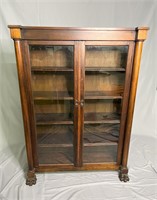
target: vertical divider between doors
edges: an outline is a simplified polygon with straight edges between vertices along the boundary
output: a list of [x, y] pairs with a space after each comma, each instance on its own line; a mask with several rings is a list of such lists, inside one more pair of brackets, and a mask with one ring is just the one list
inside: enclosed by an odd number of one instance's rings
[[83, 164], [83, 142], [84, 126], [84, 106], [85, 102], [84, 97], [84, 92], [85, 76], [85, 43], [86, 42], [82, 41], [80, 43], [80, 52], [81, 50], [80, 59], [80, 119], [81, 129], [80, 127], [81, 133], [81, 150], [82, 166]]
[[74, 136], [74, 154], [75, 158], [74, 159], [74, 163], [75, 167], [81, 167], [83, 163], [83, 151], [82, 153], [83, 145], [83, 134], [84, 112], [84, 87], [84, 67], [83, 69], [84, 63], [84, 42], [80, 41], [76, 41], [75, 43], [74, 58], [74, 131], [75, 135]]

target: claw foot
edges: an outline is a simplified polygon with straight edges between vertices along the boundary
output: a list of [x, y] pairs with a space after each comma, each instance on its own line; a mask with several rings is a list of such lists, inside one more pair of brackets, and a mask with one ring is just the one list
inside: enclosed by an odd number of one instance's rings
[[119, 177], [120, 181], [126, 182], [129, 181], [128, 173], [128, 169], [125, 167], [120, 167], [119, 173]]
[[29, 171], [27, 174], [26, 185], [27, 185], [31, 186], [36, 184], [36, 181], [37, 179], [34, 171]]

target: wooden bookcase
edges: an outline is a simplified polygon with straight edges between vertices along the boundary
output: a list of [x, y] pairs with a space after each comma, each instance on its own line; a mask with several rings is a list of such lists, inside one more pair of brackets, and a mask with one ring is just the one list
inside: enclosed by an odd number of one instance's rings
[[28, 171], [26, 184], [31, 185], [36, 184], [36, 179], [35, 172], [46, 172], [64, 170], [119, 170], [119, 179], [124, 182], [129, 181], [127, 163], [130, 137], [137, 84], [141, 55], [143, 43], [147, 35], [148, 28], [144, 27], [132, 29], [124, 28], [74, 28], [52, 27], [27, 27], [14, 25], [10, 26], [11, 38], [14, 40], [20, 89], [25, 133], [26, 145], [28, 161]]

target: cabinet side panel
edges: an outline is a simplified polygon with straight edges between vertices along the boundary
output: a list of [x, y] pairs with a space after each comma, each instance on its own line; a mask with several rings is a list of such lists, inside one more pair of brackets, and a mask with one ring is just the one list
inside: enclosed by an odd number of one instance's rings
[[23, 42], [19, 40], [15, 40], [14, 45], [15, 43], [15, 48], [17, 64], [18, 74], [20, 90], [21, 100], [23, 116], [24, 128], [25, 133], [26, 147], [28, 162], [29, 170], [33, 170], [34, 168], [32, 152], [31, 134], [29, 110], [28, 100], [27, 87], [27, 80], [25, 74], [26, 74], [24, 66], [24, 64], [22, 56], [23, 46]]
[[143, 41], [137, 41], [136, 43], [135, 50], [135, 54], [133, 68], [132, 78], [131, 87], [129, 103], [129, 107], [128, 112], [126, 126], [125, 135], [124, 146], [123, 153], [122, 166], [125, 167], [126, 167], [128, 158], [129, 147], [130, 141], [131, 132], [133, 117], [134, 108], [136, 93], [138, 78], [140, 66], [140, 62], [142, 53]]

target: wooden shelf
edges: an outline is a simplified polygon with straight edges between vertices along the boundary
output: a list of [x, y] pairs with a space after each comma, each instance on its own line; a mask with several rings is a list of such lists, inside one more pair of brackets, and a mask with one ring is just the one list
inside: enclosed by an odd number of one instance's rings
[[65, 147], [65, 148], [68, 147], [73, 147], [73, 144], [38, 144], [39, 147], [47, 148], [51, 147], [52, 148]]
[[88, 147], [84, 147], [83, 156], [83, 163], [92, 163], [90, 164], [98, 163], [115, 162], [117, 161], [117, 149], [118, 145], [116, 144], [117, 145], [103, 146], [98, 146]]
[[55, 66], [57, 67], [51, 66], [41, 66], [43, 67], [39, 66], [32, 66], [31, 69], [32, 72], [73, 72], [74, 71], [72, 67], [67, 67]]
[[51, 125], [49, 126], [41, 127], [37, 127], [37, 141], [39, 145], [39, 146], [44, 147], [58, 147], [56, 146], [63, 147], [69, 147], [73, 146], [73, 141], [74, 129], [73, 125]]
[[[35, 101], [45, 101], [62, 100], [73, 100], [72, 92], [70, 92], [70, 94], [67, 92], [61, 91], [57, 92], [43, 91], [33, 91], [33, 96]], [[96, 99], [122, 99], [122, 91], [109, 91], [103, 92], [93, 91], [87, 92], [89, 91], [85, 92], [85, 97], [84, 95], [85, 100]]]
[[[35, 101], [46, 101], [61, 100], [73, 100], [73, 96], [69, 96], [71, 95], [67, 92], [63, 91], [56, 92], [52, 91], [54, 92], [48, 91], [33, 91], [33, 97]], [[71, 91], [70, 93], [72, 93]]]
[[[36, 72], [67, 72], [71, 71], [71, 72], [75, 71], [73, 69], [73, 67], [67, 67], [55, 66], [57, 67], [51, 66], [32, 66], [31, 69], [31, 71]], [[116, 68], [110, 67], [101, 67], [97, 66], [99, 67], [85, 67], [85, 72], [101, 72], [99, 73], [104, 72], [124, 72], [126, 71], [124, 67], [114, 67]]]
[[70, 118], [68, 113], [58, 113], [60, 114], [56, 113], [55, 114], [53, 113], [54, 114], [50, 113], [37, 113], [36, 116], [36, 124], [37, 126], [42, 125], [61, 124], [59, 125], [64, 124], [66, 125], [67, 124], [71, 125], [69, 124], [73, 124], [73, 120], [71, 119]]
[[[60, 126], [54, 125], [53, 126], [49, 126], [45, 127], [45, 129], [42, 128], [42, 134], [41, 131], [38, 126], [37, 133], [37, 141], [39, 146], [42, 147], [51, 147], [55, 148], [60, 147], [72, 147], [73, 145], [74, 133], [73, 126], [69, 125], [64, 125]], [[83, 143], [85, 147], [101, 146], [116, 145], [117, 145], [119, 136], [119, 124], [112, 124], [108, 125], [102, 124], [104, 125], [85, 125], [84, 130], [83, 139]]]
[[67, 148], [61, 147], [54, 148], [50, 147], [44, 148], [39, 146], [38, 148], [39, 162], [41, 164], [72, 164], [74, 161], [74, 157], [73, 153], [74, 155], [73, 148], [71, 147]]
[[92, 146], [102, 145], [111, 145], [116, 144], [118, 143], [119, 133], [120, 125], [118, 124], [93, 124], [95, 125], [88, 124], [87, 126], [87, 123], [84, 127], [84, 137], [83, 135], [84, 141], [84, 145], [86, 146], [90, 146], [89, 143]]
[[[72, 147], [66, 148], [59, 147], [57, 148], [47, 147], [49, 148], [38, 147], [39, 163], [42, 164], [72, 164], [74, 161], [74, 154], [73, 149]], [[112, 163], [117, 161], [117, 145], [113, 145], [111, 146], [88, 147], [85, 147], [83, 153], [83, 161], [85, 164], [88, 163], [92, 164], [93, 163], [98, 163], [96, 164], [103, 163]]]
[[[89, 125], [85, 125], [84, 129], [83, 140], [83, 144], [84, 148], [83, 153], [84, 162], [86, 163], [97, 162], [112, 162], [116, 161], [116, 156], [118, 143], [119, 131], [119, 125], [118, 125], [113, 124], [108, 126], [104, 125], [95, 125], [97, 126]], [[72, 126], [58, 126], [54, 125], [53, 128], [51, 125], [49, 129], [45, 128], [45, 133], [38, 133], [38, 141], [37, 139], [38, 145], [38, 149], [40, 156], [40, 163], [45, 163], [49, 162], [50, 159], [52, 163], [61, 164], [63, 160], [67, 162], [72, 161], [73, 148], [73, 135], [74, 135]], [[52, 155], [53, 152], [53, 157]], [[49, 159], [46, 158], [48, 157]]]
[[[40, 144], [37, 146], [45, 148], [52, 148], [65, 147], [63, 148], [73, 147], [73, 144]], [[113, 145], [111, 146], [116, 145], [117, 147], [117, 143], [113, 142], [112, 143], [110, 142], [106, 143], [108, 142], [104, 143], [84, 143], [84, 145], [82, 146], [87, 147], [95, 147], [104, 146], [108, 146]]]
[[99, 73], [104, 72], [125, 72], [126, 71], [124, 67], [101, 67], [97, 66], [99, 67], [85, 67], [85, 72], [101, 72]]
[[[71, 118], [70, 117], [68, 113], [37, 113], [36, 116], [36, 125], [43, 125], [60, 124], [73, 124], [73, 119]], [[84, 124], [119, 124], [120, 122], [120, 115], [116, 113], [85, 113], [84, 116]]]
[[84, 124], [101, 124], [105, 123], [112, 124], [119, 124], [120, 122], [120, 115], [116, 113], [85, 113], [84, 116]]
[[85, 94], [85, 99], [120, 99], [124, 98], [122, 96], [123, 93], [122, 90], [117, 91], [119, 90], [115, 91], [108, 91], [104, 92], [94, 91], [86, 91]]

